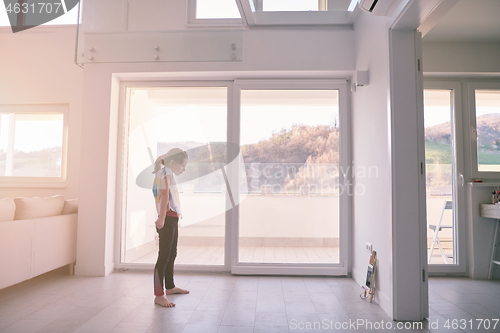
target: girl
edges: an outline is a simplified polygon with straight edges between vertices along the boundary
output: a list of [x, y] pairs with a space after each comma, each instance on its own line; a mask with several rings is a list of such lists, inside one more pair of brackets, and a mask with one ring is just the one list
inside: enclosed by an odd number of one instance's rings
[[158, 257], [154, 271], [154, 284], [155, 304], [165, 307], [171, 307], [176, 306], [165, 296], [173, 294], [186, 294], [190, 292], [175, 286], [173, 277], [174, 263], [177, 252], [178, 228], [178, 220], [181, 215], [179, 197], [175, 181], [173, 174], [178, 175], [184, 172], [187, 163], [188, 157], [186, 152], [178, 148], [174, 148], [169, 150], [166, 154], [160, 156], [156, 159], [154, 171], [155, 177], [153, 185], [153, 194], [155, 198], [158, 217], [155, 223], [157, 231], [159, 234], [159, 248]]

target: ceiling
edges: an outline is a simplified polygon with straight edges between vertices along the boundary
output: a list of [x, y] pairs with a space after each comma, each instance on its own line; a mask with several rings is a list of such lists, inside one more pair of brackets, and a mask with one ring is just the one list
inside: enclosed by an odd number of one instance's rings
[[500, 42], [500, 0], [459, 0], [444, 16], [424, 37], [424, 42]]

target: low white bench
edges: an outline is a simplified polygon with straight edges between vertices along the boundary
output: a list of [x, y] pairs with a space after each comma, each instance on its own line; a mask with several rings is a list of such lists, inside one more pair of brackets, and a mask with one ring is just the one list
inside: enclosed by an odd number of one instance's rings
[[78, 214], [78, 199], [65, 200], [63, 196], [55, 196], [44, 198], [24, 198], [0, 199], [0, 289], [13, 285], [63, 266], [69, 265], [71, 274], [76, 258], [76, 237]]

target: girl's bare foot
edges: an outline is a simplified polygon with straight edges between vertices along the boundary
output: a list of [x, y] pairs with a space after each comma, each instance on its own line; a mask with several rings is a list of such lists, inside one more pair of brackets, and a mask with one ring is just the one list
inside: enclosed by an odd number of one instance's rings
[[165, 295], [161, 295], [163, 296], [156, 296], [154, 302], [154, 303], [159, 305], [163, 307], [174, 307], [175, 305], [176, 304], [170, 301], [169, 301]]
[[178, 294], [187, 294], [190, 292], [187, 290], [176, 287], [175, 287], [171, 289], [166, 289], [166, 293], [167, 295]]

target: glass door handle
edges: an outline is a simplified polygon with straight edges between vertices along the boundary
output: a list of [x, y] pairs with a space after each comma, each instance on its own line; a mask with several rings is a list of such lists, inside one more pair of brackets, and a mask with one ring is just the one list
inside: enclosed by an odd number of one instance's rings
[[463, 173], [459, 173], [460, 183], [463, 188], [464, 185], [464, 177]]

